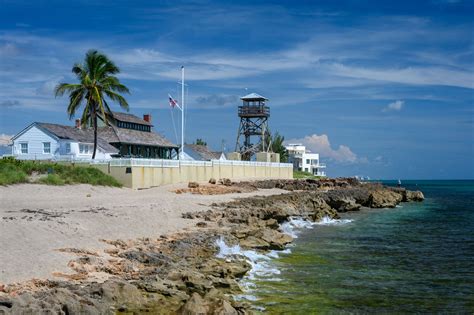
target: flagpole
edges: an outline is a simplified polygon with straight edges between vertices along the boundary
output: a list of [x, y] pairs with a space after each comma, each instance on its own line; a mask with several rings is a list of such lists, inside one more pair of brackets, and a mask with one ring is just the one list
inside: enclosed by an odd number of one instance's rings
[[182, 92], [181, 103], [182, 121], [181, 126], [181, 145], [180, 160], [184, 159], [184, 105], [184, 66], [181, 67], [182, 73], [182, 78], [181, 83], [182, 87], [181, 92]]

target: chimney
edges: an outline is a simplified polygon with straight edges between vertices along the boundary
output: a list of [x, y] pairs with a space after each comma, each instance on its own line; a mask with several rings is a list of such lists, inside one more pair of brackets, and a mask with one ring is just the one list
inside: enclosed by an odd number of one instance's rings
[[149, 123], [151, 123], [151, 115], [149, 114], [144, 114], [143, 116], [143, 120], [144, 120]]
[[76, 119], [75, 122], [75, 126], [77, 129], [81, 129], [81, 120], [80, 119]]

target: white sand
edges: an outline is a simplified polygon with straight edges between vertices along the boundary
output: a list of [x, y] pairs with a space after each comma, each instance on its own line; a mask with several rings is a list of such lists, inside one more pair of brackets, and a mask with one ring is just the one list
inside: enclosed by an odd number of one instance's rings
[[43, 185], [23, 184], [0, 188], [0, 283], [5, 284], [28, 280], [32, 278], [53, 279], [52, 272], [73, 273], [66, 265], [75, 256], [67, 253], [57, 252], [58, 248], [79, 248], [102, 252], [109, 246], [98, 239], [134, 239], [142, 237], [158, 238], [160, 235], [172, 233], [195, 227], [196, 221], [181, 218], [182, 212], [206, 210], [211, 203], [231, 200], [237, 197], [277, 194], [285, 192], [277, 189], [265, 190], [249, 193], [218, 195], [175, 194], [171, 191], [186, 185], [172, 185], [137, 191], [125, 188], [96, 187], [87, 185], [78, 185], [57, 187]]

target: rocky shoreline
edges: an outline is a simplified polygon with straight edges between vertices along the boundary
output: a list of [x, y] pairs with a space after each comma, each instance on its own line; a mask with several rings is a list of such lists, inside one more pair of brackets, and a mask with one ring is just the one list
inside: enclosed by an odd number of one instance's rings
[[[183, 213], [184, 218], [196, 220], [199, 231], [165, 236], [155, 239], [146, 238], [129, 241], [115, 240], [104, 240], [110, 247], [105, 258], [86, 250], [62, 249], [78, 256], [68, 264], [75, 273], [67, 276], [64, 281], [37, 280], [0, 287], [0, 314], [48, 313], [61, 314], [136, 314], [146, 313], [159, 314], [249, 314], [253, 312], [250, 303], [237, 301], [232, 297], [242, 292], [238, 281], [250, 271], [251, 265], [241, 256], [218, 257], [217, 240], [224, 240], [226, 244], [239, 246], [257, 251], [282, 250], [293, 238], [281, 231], [280, 224], [295, 216], [312, 221], [318, 221], [326, 217], [336, 219], [341, 212], [356, 211], [362, 208], [383, 208], [394, 207], [401, 202], [421, 201], [425, 198], [420, 191], [413, 192], [400, 188], [391, 188], [376, 184], [361, 183], [353, 179], [330, 179], [325, 180], [273, 180], [232, 183], [233, 188], [245, 190], [279, 188], [289, 191], [283, 194], [261, 197], [249, 197], [230, 202], [213, 204], [211, 209], [206, 211]], [[88, 279], [91, 273], [107, 274], [107, 280], [103, 282], [93, 282]]]

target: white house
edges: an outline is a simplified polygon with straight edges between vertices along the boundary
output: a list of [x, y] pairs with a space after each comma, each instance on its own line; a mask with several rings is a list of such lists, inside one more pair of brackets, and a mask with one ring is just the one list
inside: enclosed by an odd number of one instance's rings
[[320, 163], [319, 154], [317, 153], [312, 153], [302, 144], [289, 144], [285, 146], [288, 152], [288, 162], [293, 164], [293, 167], [295, 170], [308, 172], [316, 176], [326, 176], [326, 172], [322, 169], [326, 169], [326, 164]]
[[226, 156], [225, 156], [224, 152], [211, 151], [207, 145], [185, 144], [184, 147], [184, 155], [183, 159], [186, 160], [202, 161], [221, 160], [227, 160]]
[[[83, 129], [76, 127], [45, 123], [34, 122], [12, 138], [12, 155], [19, 159], [48, 160], [62, 159], [79, 160], [84, 160], [91, 159], [93, 151], [93, 131], [90, 129]], [[99, 137], [98, 139], [98, 148], [96, 154], [96, 159], [109, 159], [120, 151]]]

